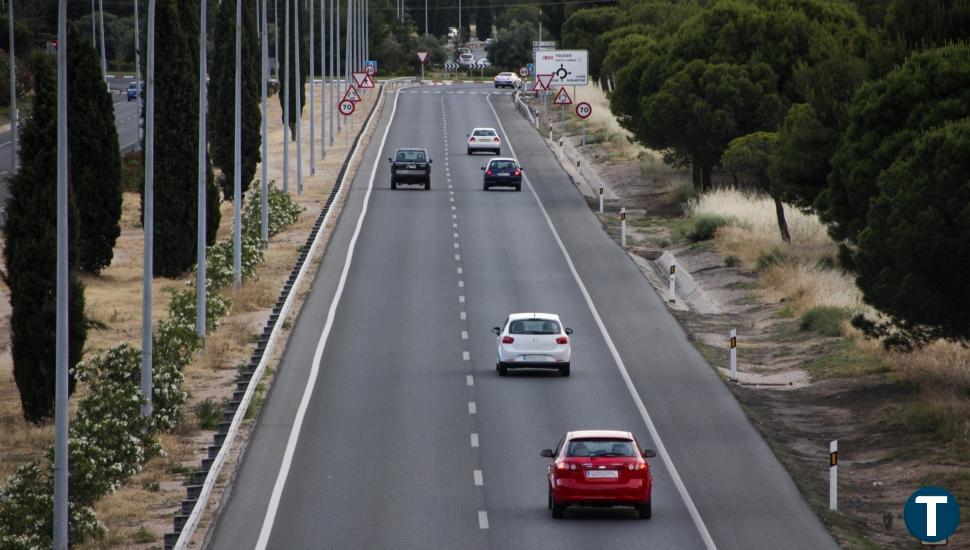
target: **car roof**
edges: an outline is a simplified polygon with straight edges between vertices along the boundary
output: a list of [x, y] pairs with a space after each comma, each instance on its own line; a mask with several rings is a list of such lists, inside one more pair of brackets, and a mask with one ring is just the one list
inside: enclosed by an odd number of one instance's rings
[[516, 159], [507, 157], [495, 157], [489, 159], [488, 162], [489, 163], [496, 161], [510, 161], [516, 163], [517, 163]]
[[476, 127], [471, 131], [484, 130], [488, 130], [493, 132], [497, 134], [497, 132], [494, 128], [488, 127]]
[[633, 435], [630, 431], [610, 430], [581, 430], [577, 431], [566, 432], [566, 440], [592, 438], [609, 438], [634, 439]]
[[559, 321], [559, 316], [555, 314], [543, 313], [532, 312], [528, 313], [513, 313], [509, 315], [509, 320], [534, 319], [545, 319]]
[[418, 151], [427, 152], [426, 149], [417, 147], [400, 147], [395, 150], [396, 152], [405, 151]]

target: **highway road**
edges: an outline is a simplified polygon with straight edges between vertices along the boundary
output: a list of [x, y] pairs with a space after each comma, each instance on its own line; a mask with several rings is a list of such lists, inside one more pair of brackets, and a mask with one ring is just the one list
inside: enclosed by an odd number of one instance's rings
[[[213, 549], [269, 548], [400, 549], [662, 548], [666, 549], [835, 548], [835, 544], [726, 387], [692, 345], [637, 267], [606, 233], [539, 136], [515, 110], [508, 96], [477, 85], [410, 88], [391, 96], [347, 196], [347, 202], [277, 370], [276, 378], [207, 545]], [[653, 519], [641, 521], [625, 510], [570, 511], [565, 520], [553, 520], [546, 506], [545, 466], [539, 450], [554, 447], [564, 431], [585, 428], [628, 429], [661, 455], [651, 461], [654, 476]], [[513, 311], [557, 312], [573, 333], [572, 376], [516, 374], [500, 379], [495, 371], [495, 338], [489, 331]], [[506, 133], [529, 178], [522, 192], [482, 192], [480, 169], [487, 156], [466, 156], [465, 135], [474, 126], [493, 126]], [[435, 163], [431, 190], [390, 190], [387, 157], [399, 146], [426, 147]]]
[[[119, 143], [122, 148], [138, 142], [137, 106], [134, 101], [127, 101], [125, 91], [131, 79], [117, 78], [109, 78], [108, 83], [112, 90], [112, 97], [114, 104], [116, 127], [119, 133]], [[0, 205], [5, 205], [9, 194], [6, 180], [11, 170], [11, 136], [10, 129], [0, 132]]]

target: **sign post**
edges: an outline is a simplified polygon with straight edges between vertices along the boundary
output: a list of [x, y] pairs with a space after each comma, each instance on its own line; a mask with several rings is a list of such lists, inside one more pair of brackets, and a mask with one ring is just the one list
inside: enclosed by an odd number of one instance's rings
[[830, 493], [829, 498], [829, 510], [836, 511], [837, 509], [837, 480], [838, 474], [837, 470], [838, 454], [838, 440], [831, 441], [829, 446], [830, 454], [830, 465], [829, 488]]
[[565, 105], [572, 104], [572, 100], [564, 86], [559, 88], [553, 103], [560, 106], [561, 120], [560, 129], [561, 127], [561, 140], [564, 140], [565, 136], [565, 120], [564, 111]]
[[592, 109], [590, 104], [584, 101], [577, 104], [575, 109], [577, 115], [582, 121], [582, 147], [585, 147], [586, 143], [586, 119], [591, 115]]
[[428, 51], [418, 51], [417, 54], [419, 61], [421, 65], [421, 80], [424, 81], [424, 67], [427, 60], [428, 55]]

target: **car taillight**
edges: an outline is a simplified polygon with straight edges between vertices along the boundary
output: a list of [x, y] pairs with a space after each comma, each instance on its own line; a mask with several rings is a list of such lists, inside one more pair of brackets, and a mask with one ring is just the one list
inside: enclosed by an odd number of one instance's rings
[[561, 471], [572, 470], [577, 470], [577, 465], [574, 463], [567, 463], [563, 462], [557, 464], [557, 470]]
[[475, 138], [473, 137], [472, 136], [469, 140], [470, 144], [471, 143], [475, 142]]
[[647, 466], [646, 462], [640, 462], [636, 463], [629, 463], [628, 466], [628, 470], [644, 470], [648, 467]]
[[564, 336], [561, 336], [556, 339], [556, 343], [559, 345], [564, 345], [568, 344], [568, 337]]
[[493, 174], [491, 170], [489, 168], [485, 173], [486, 176], [492, 176]]
[[514, 338], [510, 336], [507, 335], [502, 338], [502, 343], [505, 344], [510, 344], [514, 343]]
[[501, 140], [497, 137], [495, 137], [494, 140], [495, 143], [499, 143], [500, 141]]
[[521, 176], [521, 171], [518, 169], [516, 169], [514, 173], [514, 176], [518, 177]]

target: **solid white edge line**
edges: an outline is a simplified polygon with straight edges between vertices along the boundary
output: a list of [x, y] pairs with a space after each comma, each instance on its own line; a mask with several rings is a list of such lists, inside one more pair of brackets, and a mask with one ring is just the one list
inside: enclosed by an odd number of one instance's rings
[[[524, 173], [523, 179], [534, 197], [554, 237], [608, 347], [629, 392], [634, 401], [663, 461], [707, 549], [716, 550], [716, 546], [701, 516], [687, 490], [651, 418], [599, 313], [566, 248], [540, 198]], [[517, 158], [508, 135], [491, 101], [491, 93], [486, 100], [503, 134], [513, 157]]]
[[[182, 550], [188, 546], [197, 526], [220, 471], [228, 455], [236, 434], [255, 391], [256, 384], [249, 384], [232, 420], [224, 442], [213, 462], [205, 479], [197, 501], [185, 523], [174, 546], [174, 550]], [[271, 332], [266, 349], [252, 377], [258, 380], [262, 376], [283, 323], [297, 294], [291, 291], [288, 295], [281, 310], [279, 319]], [[322, 238], [323, 231], [336, 209], [331, 209], [326, 215], [308, 253], [308, 258], [312, 258]], [[299, 272], [293, 288], [298, 288], [311, 262], [305, 261]], [[352, 150], [350, 161], [352, 163], [360, 148]], [[349, 185], [345, 185], [337, 192], [339, 197]], [[368, 126], [374, 123], [375, 118], [371, 117]]]
[[[302, 425], [315, 385], [319, 371], [319, 367], [329, 334], [332, 329], [337, 309], [345, 286], [356, 245], [367, 212], [377, 168], [380, 163], [374, 162], [362, 208], [354, 233], [350, 241], [342, 273], [315, 351], [307, 384], [291, 429], [281, 465], [261, 528], [260, 535], [255, 546], [255, 550], [266, 550], [281, 498], [299, 438]], [[379, 146], [377, 158], [381, 158], [389, 131], [392, 125], [400, 95], [395, 93], [395, 99], [390, 116]]]

